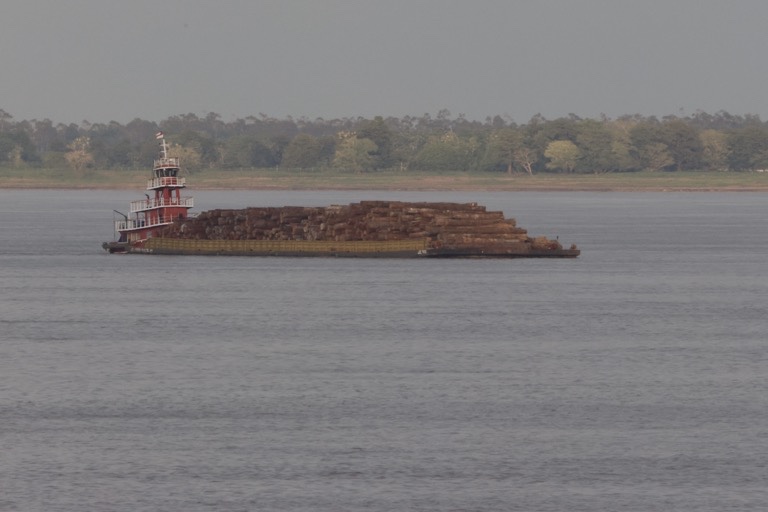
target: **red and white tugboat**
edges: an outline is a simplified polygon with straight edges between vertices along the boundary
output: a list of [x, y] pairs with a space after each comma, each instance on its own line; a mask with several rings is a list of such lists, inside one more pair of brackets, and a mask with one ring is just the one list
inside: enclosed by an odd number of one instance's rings
[[187, 218], [189, 209], [194, 206], [193, 197], [181, 197], [181, 190], [186, 187], [186, 179], [179, 176], [181, 170], [178, 158], [168, 156], [168, 147], [163, 133], [159, 132], [155, 137], [161, 141], [161, 158], [155, 160], [152, 173], [152, 178], [148, 181], [147, 188], [153, 195], [146, 193], [146, 199], [130, 202], [130, 216], [117, 211], [124, 219], [115, 222], [115, 229], [119, 234], [118, 241], [106, 242], [101, 246], [110, 253], [127, 252], [141, 252], [145, 241], [154, 236], [158, 236], [164, 227], [172, 224], [174, 220]]

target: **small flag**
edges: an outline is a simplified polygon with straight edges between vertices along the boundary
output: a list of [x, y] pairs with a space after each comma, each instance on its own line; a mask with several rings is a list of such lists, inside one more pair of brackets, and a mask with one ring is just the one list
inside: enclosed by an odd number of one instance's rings
[[158, 131], [156, 135], [156, 139], [161, 139], [165, 136], [164, 135], [162, 131]]

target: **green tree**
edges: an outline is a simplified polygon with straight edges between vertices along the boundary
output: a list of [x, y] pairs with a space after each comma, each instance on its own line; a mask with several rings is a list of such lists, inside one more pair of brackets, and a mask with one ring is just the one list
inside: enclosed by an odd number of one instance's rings
[[[490, 134], [487, 141], [483, 167], [488, 168], [495, 168], [502, 167], [508, 174], [512, 174], [514, 170], [514, 164], [517, 162], [516, 155], [522, 148], [523, 144], [523, 135], [520, 131], [510, 127], [505, 127], [494, 131]], [[522, 166], [527, 172], [532, 173], [530, 167]]]
[[320, 161], [323, 149], [322, 145], [316, 137], [302, 133], [293, 138], [283, 151], [281, 166], [287, 168], [296, 168], [303, 169], [315, 167], [322, 165]]
[[256, 138], [246, 135], [232, 137], [225, 141], [222, 151], [222, 166], [226, 168], [242, 168], [253, 167], [260, 168], [273, 167], [277, 163], [269, 148]]
[[12, 132], [0, 133], [0, 162], [9, 162], [15, 166], [21, 166], [33, 162], [38, 162], [40, 159], [35, 149], [35, 145], [30, 138], [27, 132], [19, 128], [15, 128]]
[[669, 150], [668, 146], [661, 142], [655, 142], [644, 145], [637, 152], [639, 160], [642, 164], [644, 169], [650, 171], [660, 171], [673, 165], [675, 161]]
[[474, 139], [462, 139], [453, 132], [448, 132], [439, 136], [431, 136], [416, 156], [414, 166], [422, 170], [470, 170], [480, 144]]
[[651, 171], [660, 171], [669, 167], [675, 163], [667, 145], [664, 141], [664, 133], [660, 124], [652, 122], [641, 122], [632, 127], [630, 131], [631, 149], [631, 154], [636, 161], [639, 168]]
[[729, 151], [728, 144], [728, 138], [726, 134], [720, 131], [713, 129], [705, 129], [700, 134], [700, 138], [702, 145], [702, 163], [709, 169], [723, 171], [728, 169], [728, 155]]
[[669, 152], [673, 159], [676, 171], [700, 169], [702, 164], [702, 159], [703, 147], [697, 131], [687, 123], [681, 120], [673, 120], [664, 124], [662, 133], [664, 137], [663, 141], [668, 147]]
[[357, 131], [357, 137], [361, 139], [368, 139], [375, 143], [377, 149], [370, 155], [373, 157], [373, 168], [387, 168], [393, 166], [392, 148], [393, 150], [393, 136], [392, 131], [387, 125], [381, 116], [377, 116], [371, 121], [367, 121], [360, 126]]
[[359, 173], [372, 168], [375, 162], [375, 155], [378, 149], [376, 145], [371, 139], [365, 138], [360, 138], [354, 134], [350, 133], [341, 133], [339, 142], [335, 145], [335, 155], [333, 159], [333, 166], [339, 169], [350, 170]]
[[55, 147], [55, 145], [59, 138], [57, 131], [50, 119], [45, 119], [41, 121], [36, 120], [32, 122], [33, 125], [30, 136], [35, 146], [37, 153], [41, 155], [50, 150], [62, 149], [63, 146]]
[[541, 117], [537, 117], [531, 120], [530, 124], [532, 132], [530, 135], [530, 139], [540, 153], [543, 154], [550, 142], [560, 140], [567, 140], [575, 142], [578, 132], [578, 125], [581, 120], [576, 115], [570, 115], [569, 117], [548, 121]]
[[546, 165], [548, 169], [558, 170], [562, 170], [568, 173], [572, 172], [576, 166], [581, 155], [581, 151], [574, 143], [569, 140], [556, 140], [549, 143], [543, 155], [549, 160]]
[[193, 172], [202, 168], [204, 164], [201, 152], [196, 146], [182, 146], [178, 144], [171, 144], [169, 150], [169, 156], [172, 157], [179, 158], [181, 167], [189, 172]]
[[74, 140], [68, 147], [69, 151], [65, 156], [66, 160], [72, 168], [79, 172], [93, 164], [94, 159], [90, 151], [90, 139], [86, 136], [81, 136]]
[[278, 163], [282, 162], [283, 156], [285, 149], [291, 141], [291, 137], [283, 133], [279, 133], [269, 137], [269, 142], [268, 146], [275, 159]]
[[[188, 129], [172, 137], [173, 142], [186, 149], [192, 149], [200, 156], [200, 166], [211, 165], [219, 161], [219, 154], [214, 140], [210, 137], [196, 131]], [[193, 114], [187, 115], [199, 119]], [[192, 123], [191, 119], [189, 122]]]
[[630, 134], [632, 127], [636, 124], [632, 120], [626, 119], [619, 119], [613, 121], [608, 124], [608, 128], [611, 133], [611, 150], [617, 170], [622, 171], [632, 170], [637, 168], [637, 163], [632, 154], [632, 146]]
[[540, 158], [540, 156], [534, 147], [527, 144], [523, 144], [514, 151], [513, 155], [514, 161], [516, 165], [523, 168], [529, 175], [533, 175], [533, 170]]
[[731, 132], [728, 137], [728, 144], [729, 148], [728, 159], [730, 168], [736, 170], [744, 170], [763, 169], [768, 168], [768, 128], [761, 124], [756, 123], [753, 123]]
[[106, 152], [106, 166], [112, 168], [122, 168], [131, 167], [133, 160], [133, 147], [127, 139], [121, 139], [110, 147]]
[[422, 147], [426, 144], [429, 136], [424, 133], [418, 132], [407, 126], [403, 126], [401, 129], [394, 132], [392, 141], [393, 145], [392, 152], [392, 158], [395, 165], [399, 165], [400, 170], [408, 170], [411, 166]]
[[577, 124], [576, 143], [581, 152], [577, 165], [577, 170], [584, 172], [601, 173], [615, 170], [618, 166], [617, 160], [613, 150], [613, 138], [611, 132], [604, 122], [593, 120], [583, 120]]
[[5, 162], [11, 161], [13, 152], [16, 147], [16, 143], [8, 136], [0, 133], [0, 163]]

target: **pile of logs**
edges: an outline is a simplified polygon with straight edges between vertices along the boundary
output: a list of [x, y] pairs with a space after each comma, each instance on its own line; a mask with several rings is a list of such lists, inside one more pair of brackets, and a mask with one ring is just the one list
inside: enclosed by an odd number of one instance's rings
[[544, 237], [529, 238], [525, 229], [517, 227], [514, 219], [505, 219], [502, 212], [490, 212], [483, 206], [472, 203], [443, 203], [379, 201], [363, 201], [342, 206], [336, 205], [324, 207], [254, 207], [243, 209], [220, 209], [203, 212], [196, 217], [180, 220], [165, 230], [163, 237], [173, 238], [215, 240], [258, 240], [379, 241], [417, 239], [427, 238], [433, 247], [486, 247], [500, 245], [523, 245], [534, 248], [549, 249], [560, 248], [559, 244]]

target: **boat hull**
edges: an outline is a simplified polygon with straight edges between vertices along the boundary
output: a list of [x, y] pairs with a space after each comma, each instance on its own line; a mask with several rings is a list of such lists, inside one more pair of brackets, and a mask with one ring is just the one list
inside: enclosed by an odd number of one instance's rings
[[534, 249], [518, 245], [510, 247], [445, 247], [437, 248], [429, 247], [428, 239], [383, 241], [348, 241], [340, 242], [320, 241], [236, 240], [197, 240], [166, 238], [156, 237], [136, 243], [107, 242], [102, 247], [110, 253], [124, 252], [142, 254], [171, 255], [230, 256], [325, 257], [374, 258], [574, 258], [580, 255], [579, 249], [546, 248], [542, 249]]
[[101, 247], [110, 254], [121, 253], [125, 253], [130, 252], [130, 243], [126, 242], [121, 242], [114, 241], [110, 242], [104, 242]]

